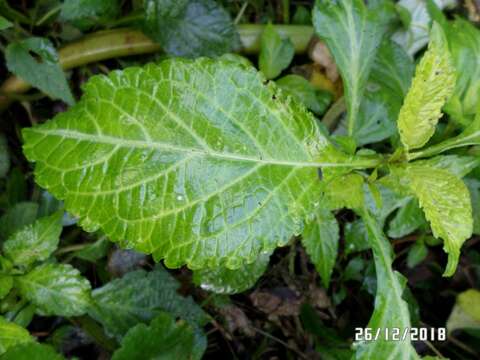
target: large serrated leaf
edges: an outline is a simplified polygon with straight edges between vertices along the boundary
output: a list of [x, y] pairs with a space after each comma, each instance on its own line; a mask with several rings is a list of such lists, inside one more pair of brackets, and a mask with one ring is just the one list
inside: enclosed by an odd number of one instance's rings
[[324, 0], [317, 0], [313, 14], [313, 20], [317, 34], [325, 41], [336, 62], [345, 85], [345, 96], [348, 112], [348, 133], [352, 136], [355, 126], [355, 120], [360, 107], [362, 97], [377, 50], [385, 33], [387, 25], [391, 19], [391, 10], [389, 2], [384, 2], [371, 8], [367, 7], [363, 0], [340, 0], [336, 1]]
[[82, 276], [78, 270], [67, 264], [47, 264], [36, 267], [30, 272], [25, 275], [16, 278], [16, 283], [21, 295], [26, 299], [30, 301], [37, 306], [37, 312], [42, 315], [55, 315], [69, 317], [83, 315], [87, 310], [90, 305], [90, 284], [88, 280]]
[[428, 49], [416, 69], [415, 75], [400, 112], [398, 120], [398, 126], [401, 140], [407, 150], [419, 148], [425, 145], [434, 132], [439, 119], [442, 115], [441, 110], [447, 100], [453, 92], [455, 84], [455, 71], [445, 35], [440, 25], [434, 22], [431, 32], [431, 37]]
[[122, 341], [121, 347], [113, 354], [112, 360], [150, 359], [179, 360], [189, 360], [198, 359], [202, 356], [191, 356], [194, 352], [194, 329], [185, 322], [175, 323], [174, 319], [167, 313], [160, 313], [157, 317], [153, 319], [150, 325], [140, 324], [132, 328], [125, 336]]
[[90, 231], [100, 228], [113, 240], [142, 252], [152, 253], [157, 260], [163, 258], [168, 266], [177, 267], [186, 263], [192, 268], [213, 267], [225, 264], [230, 268], [239, 268], [243, 262], [252, 262], [261, 251], [271, 251], [277, 246], [286, 244], [291, 235], [301, 232], [304, 217], [315, 208], [314, 191], [318, 182], [317, 168], [323, 166], [363, 167], [372, 161], [339, 155], [320, 132], [313, 116], [294, 100], [283, 96], [272, 83], [265, 85], [263, 77], [253, 69], [222, 60], [199, 59], [195, 61], [176, 59], [140, 68], [132, 68], [93, 78], [85, 87], [85, 95], [77, 105], [41, 126], [24, 130], [25, 153], [29, 160], [36, 162], [36, 181], [58, 198], [64, 200], [66, 209], [79, 218], [84, 228]]
[[206, 320], [206, 315], [200, 307], [190, 298], [185, 298], [176, 293], [179, 285], [175, 279], [165, 270], [158, 266], [151, 272], [140, 270], [128, 273], [123, 278], [112, 281], [100, 288], [94, 290], [92, 295], [94, 302], [88, 313], [103, 325], [107, 333], [119, 339], [132, 327], [139, 323], [148, 322], [163, 311], [167, 312], [195, 324], [203, 325]]
[[445, 270], [444, 276], [451, 276], [455, 272], [460, 254], [460, 249], [464, 241], [472, 235], [473, 227], [472, 209], [469, 192], [466, 186], [461, 179], [446, 170], [429, 167], [413, 163], [400, 173], [410, 190], [418, 197], [421, 208], [424, 210], [426, 218], [430, 223], [434, 236], [444, 239], [444, 249], [448, 254], [448, 263]]

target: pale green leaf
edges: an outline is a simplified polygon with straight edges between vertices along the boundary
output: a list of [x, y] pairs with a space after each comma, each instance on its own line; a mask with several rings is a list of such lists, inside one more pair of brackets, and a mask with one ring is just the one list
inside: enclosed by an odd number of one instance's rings
[[65, 358], [61, 355], [56, 352], [51, 346], [34, 342], [27, 342], [29, 343], [20, 344], [12, 347], [2, 356], [1, 360], [64, 360]]
[[192, 357], [194, 350], [194, 331], [190, 325], [183, 321], [176, 323], [174, 319], [167, 313], [161, 313], [155, 318], [154, 318], [149, 326], [142, 324], [137, 325], [127, 332], [122, 341], [121, 346], [113, 355], [112, 360], [151, 359], [174, 360], [184, 360], [199, 359], [199, 356]]
[[[28, 83], [44, 92], [49, 96], [55, 99], [60, 99], [70, 105], [74, 103], [73, 97], [63, 71], [58, 62], [58, 55], [53, 45], [49, 40], [44, 38], [33, 37], [27, 39], [11, 43], [7, 47], [5, 53], [5, 57], [8, 69], [13, 73]], [[33, 53], [41, 59], [39, 61], [30, 54]]]
[[55, 315], [69, 317], [83, 315], [87, 310], [91, 303], [90, 294], [90, 282], [82, 276], [78, 270], [67, 264], [45, 264], [37, 267], [25, 275], [20, 276], [16, 278], [16, 283], [21, 295], [26, 299], [30, 301], [37, 306], [37, 313], [44, 315]]
[[[377, 290], [375, 300], [375, 305], [373, 314], [366, 328], [371, 328], [375, 339], [374, 341], [368, 341], [356, 342], [354, 345], [356, 349], [356, 359], [385, 359], [389, 360], [404, 359], [417, 359], [419, 358], [410, 342], [408, 338], [404, 340], [394, 341], [385, 339], [385, 329], [400, 328], [400, 334], [411, 325], [408, 305], [403, 298], [404, 291], [406, 284], [406, 279], [400, 274], [392, 269], [393, 256], [393, 252], [389, 242], [381, 230], [381, 226], [369, 212], [364, 209], [362, 217], [366, 225], [369, 242], [372, 248], [375, 265], [377, 280]], [[375, 338], [378, 328], [380, 330], [378, 338]]]
[[446, 327], [449, 333], [457, 329], [480, 329], [480, 291], [474, 289], [470, 289], [463, 292], [458, 295], [453, 309], [447, 321]]
[[427, 219], [430, 223], [434, 236], [444, 240], [444, 249], [448, 254], [448, 263], [445, 271], [444, 276], [451, 276], [455, 271], [460, 253], [460, 249], [465, 240], [471, 236], [473, 228], [472, 210], [469, 192], [466, 186], [461, 179], [446, 170], [423, 166], [413, 163], [400, 173], [412, 193], [416, 195]]
[[208, 268], [197, 270], [193, 272], [193, 280], [195, 284], [206, 290], [221, 294], [233, 294], [242, 292], [254, 286], [257, 281], [264, 273], [268, 266], [271, 253], [262, 253], [255, 261], [250, 264], [245, 265], [238, 269], [233, 270], [223, 267], [214, 268], [210, 269]]
[[13, 277], [9, 275], [6, 275], [0, 274], [0, 300], [4, 298], [9, 293], [13, 286]]
[[306, 225], [304, 232], [302, 234], [302, 243], [306, 251], [319, 274], [325, 288], [329, 288], [330, 279], [335, 263], [338, 251], [339, 237], [339, 227], [336, 219], [332, 212], [321, 207], [316, 210], [314, 218], [310, 223]]
[[0, 31], [3, 30], [4, 30], [12, 26], [12, 23], [9, 21], [4, 17], [0, 15]]
[[1, 216], [0, 221], [0, 238], [6, 239], [10, 236], [17, 231], [21, 230], [23, 227], [33, 223], [37, 217], [38, 209], [38, 204], [33, 202], [21, 202], [16, 204], [12, 207], [8, 209], [6, 213]]
[[60, 15], [61, 20], [72, 23], [76, 26], [82, 29], [87, 29], [90, 27], [104, 22], [113, 20], [119, 13], [120, 5], [118, 0], [65, 0], [62, 5]]
[[416, 166], [422, 166], [445, 170], [451, 173], [460, 178], [462, 178], [479, 166], [480, 162], [480, 157], [470, 156], [448, 155], [443, 155], [434, 157], [424, 160], [419, 160], [415, 162]]
[[4, 354], [9, 348], [19, 344], [34, 341], [27, 330], [14, 323], [7, 321], [4, 317], [0, 316], [0, 355]]
[[7, 142], [6, 137], [2, 134], [0, 132], [0, 178], [5, 177], [10, 167], [10, 159], [9, 155]]
[[426, 144], [433, 134], [439, 119], [442, 115], [441, 110], [446, 101], [453, 92], [455, 84], [455, 71], [445, 35], [439, 25], [435, 23], [432, 27], [430, 41], [428, 49], [417, 66], [412, 84], [407, 94], [399, 115], [398, 122], [398, 126], [401, 140], [407, 150], [412, 149], [420, 148]]
[[92, 294], [94, 305], [89, 309], [89, 314], [103, 325], [108, 334], [119, 339], [131, 328], [139, 323], [147, 323], [160, 313], [164, 311], [193, 323], [203, 325], [206, 320], [206, 316], [202, 309], [189, 297], [187, 298], [180, 296], [177, 292], [179, 285], [175, 279], [165, 270], [158, 266], [151, 272], [140, 270], [128, 273], [122, 278], [112, 281], [100, 288], [94, 290]]
[[6, 256], [12, 260], [15, 265], [28, 266], [34, 262], [47, 259], [53, 252], [57, 248], [62, 227], [61, 223], [62, 213], [58, 212], [48, 217], [44, 217], [35, 221], [34, 223], [26, 226], [9, 237], [3, 244], [3, 251]]
[[336, 1], [324, 0], [317, 0], [313, 14], [313, 20], [317, 35], [324, 40], [333, 56], [341, 74], [344, 82], [348, 116], [348, 134], [352, 135], [355, 128], [355, 120], [359, 111], [362, 97], [376, 54], [386, 30], [387, 25], [391, 19], [390, 13], [393, 9], [387, 1], [371, 8], [367, 7], [363, 0], [340, 0]]
[[292, 235], [301, 233], [304, 218], [315, 208], [318, 202], [313, 194], [318, 188], [318, 167], [359, 168], [379, 163], [377, 158], [348, 156], [335, 149], [320, 131], [313, 116], [294, 100], [283, 97], [273, 83], [264, 84], [264, 78], [256, 70], [225, 61], [202, 58], [195, 61], [182, 59], [166, 60], [160, 64], [114, 72], [109, 76], [95, 76], [85, 87], [85, 95], [75, 107], [42, 125], [24, 131], [24, 151], [29, 160], [36, 162], [36, 181], [65, 203], [66, 210], [79, 218], [79, 223], [88, 231], [102, 229], [110, 239], [140, 252], [152, 253], [156, 261], [164, 257], [167, 267], [178, 267], [186, 263], [193, 269], [224, 265], [235, 268], [252, 261], [263, 251], [272, 251], [276, 246], [285, 245]]
[[282, 38], [278, 32], [275, 29], [272, 24], [268, 24], [265, 28], [262, 34], [259, 58], [259, 69], [264, 74], [267, 79], [272, 79], [278, 76], [282, 71], [288, 67], [294, 57], [295, 51], [293, 44], [289, 38]]
[[334, 210], [344, 208], [357, 209], [363, 206], [364, 202], [364, 198], [363, 187], [364, 181], [361, 175], [354, 173], [338, 176], [340, 177], [335, 177], [325, 184], [324, 195], [323, 202], [327, 208]]
[[145, 13], [144, 30], [150, 37], [159, 43], [168, 54], [185, 57], [208, 56], [218, 56], [231, 51], [239, 46], [239, 38], [229, 13], [219, 4], [213, 0], [144, 0]]

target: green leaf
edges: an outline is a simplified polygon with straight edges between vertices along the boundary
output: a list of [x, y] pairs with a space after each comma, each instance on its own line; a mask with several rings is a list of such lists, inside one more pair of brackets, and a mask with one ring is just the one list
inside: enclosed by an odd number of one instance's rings
[[79, 250], [74, 252], [73, 255], [78, 258], [84, 260], [94, 263], [98, 260], [107, 255], [109, 249], [111, 244], [105, 236], [102, 236], [96, 241]]
[[381, 226], [367, 210], [362, 210], [362, 217], [366, 225], [369, 242], [372, 247], [377, 278], [377, 290], [375, 300], [375, 305], [373, 314], [366, 328], [371, 328], [374, 335], [380, 329], [378, 339], [374, 337], [375, 341], [365, 341], [355, 343], [356, 353], [356, 359], [419, 359], [409, 340], [402, 340], [398, 341], [386, 340], [383, 329], [400, 328], [400, 334], [411, 325], [408, 305], [403, 298], [406, 280], [402, 275], [392, 269], [393, 258], [390, 243], [381, 230]]
[[329, 288], [330, 279], [335, 263], [338, 251], [339, 235], [339, 227], [336, 219], [332, 212], [324, 209], [320, 207], [316, 210], [314, 219], [306, 226], [302, 236], [302, 243], [313, 264], [320, 275], [324, 287]]
[[34, 340], [30, 335], [27, 330], [14, 323], [7, 321], [4, 317], [0, 316], [0, 355], [4, 354], [8, 349], [18, 344], [30, 342]]
[[421, 209], [420, 208], [417, 200], [412, 198], [407, 203], [405, 206], [401, 207], [389, 223], [388, 228], [388, 236], [394, 238], [400, 238], [405, 236], [413, 232], [426, 223], [425, 218]]
[[142, 324], [137, 325], [127, 332], [122, 341], [121, 347], [113, 354], [112, 360], [150, 359], [183, 360], [198, 359], [201, 357], [191, 357], [194, 352], [194, 331], [188, 323], [184, 322], [175, 323], [174, 319], [167, 313], [161, 313], [155, 318], [154, 318], [149, 326]]
[[415, 162], [416, 166], [423, 166], [446, 170], [451, 173], [460, 178], [464, 177], [466, 175], [479, 166], [480, 162], [480, 157], [470, 156], [446, 155], [438, 156], [425, 160], [419, 160]]
[[0, 300], [7, 296], [12, 288], [13, 286], [13, 277], [8, 275], [4, 275], [0, 274]]
[[144, 30], [151, 38], [158, 42], [169, 55], [186, 57], [207, 56], [218, 56], [231, 51], [239, 46], [239, 38], [234, 25], [228, 12], [214, 0], [144, 0], [145, 13]]
[[289, 38], [282, 38], [278, 32], [275, 29], [272, 24], [268, 24], [265, 28], [262, 35], [259, 59], [259, 69], [264, 74], [267, 79], [272, 79], [277, 77], [285, 69], [289, 66], [294, 56], [295, 52], [294, 46]]
[[0, 134], [0, 178], [5, 177], [7, 174], [10, 167], [10, 159], [9, 155], [7, 142], [6, 137], [2, 134]]
[[480, 56], [480, 30], [467, 20], [457, 17], [454, 22], [447, 25], [446, 32], [453, 60], [458, 76], [453, 95], [445, 107], [445, 112], [449, 114], [455, 120], [464, 126], [470, 124], [475, 116], [480, 99], [480, 65], [477, 60]]
[[286, 75], [275, 82], [287, 95], [297, 98], [298, 101], [303, 103], [306, 107], [318, 115], [323, 114], [332, 100], [332, 94], [328, 92], [317, 92], [312, 84], [302, 76], [296, 75]]
[[12, 23], [5, 18], [6, 17], [0, 16], [0, 31], [4, 30], [12, 26]]
[[73, 24], [81, 29], [85, 30], [95, 25], [110, 21], [118, 16], [120, 8], [118, 0], [65, 0], [61, 8], [60, 18], [64, 21], [73, 23]]
[[46, 264], [36, 267], [30, 272], [25, 275], [16, 278], [18, 288], [22, 296], [33, 303], [38, 307], [37, 312], [43, 315], [55, 315], [67, 317], [83, 315], [91, 304], [90, 293], [90, 282], [82, 276], [78, 270], [67, 264]]
[[471, 199], [472, 207], [472, 211], [474, 222], [473, 234], [480, 235], [480, 180], [474, 179], [470, 179], [466, 178], [465, 182], [469, 190]]
[[87, 231], [102, 229], [110, 239], [140, 252], [152, 253], [156, 261], [164, 257], [167, 267], [178, 267], [186, 263], [192, 269], [224, 265], [232, 269], [253, 261], [261, 251], [271, 251], [277, 246], [286, 244], [292, 235], [301, 233], [304, 218], [319, 204], [314, 195], [318, 187], [318, 167], [359, 168], [377, 165], [377, 157], [348, 156], [335, 149], [318, 128], [315, 118], [293, 99], [285, 99], [272, 82], [264, 85], [264, 78], [256, 70], [225, 61], [202, 58], [195, 61], [182, 59], [166, 60], [160, 64], [114, 72], [109, 76], [95, 76], [85, 87], [85, 95], [75, 107], [42, 125], [24, 130], [24, 152], [30, 161], [36, 162], [36, 181], [65, 203], [65, 207]]
[[449, 51], [447, 41], [442, 29], [438, 24], [434, 23], [431, 32], [431, 38], [427, 52], [425, 53], [416, 69], [415, 76], [406, 97], [398, 118], [398, 126], [401, 140], [407, 150], [412, 149], [421, 148], [426, 144], [433, 134], [439, 119], [442, 115], [441, 110], [446, 101], [453, 92], [455, 84], [455, 71]]
[[408, 252], [407, 259], [407, 265], [409, 268], [413, 268], [417, 265], [423, 261], [428, 254], [428, 249], [423, 240], [417, 240], [410, 248]]
[[196, 285], [201, 287], [206, 290], [221, 294], [231, 294], [240, 293], [254, 286], [257, 281], [264, 273], [268, 266], [271, 253], [262, 253], [253, 263], [242, 266], [241, 269], [233, 270], [223, 267], [209, 269], [208, 268], [197, 270], [193, 272], [193, 280]]
[[344, 208], [355, 209], [360, 208], [364, 202], [363, 186], [364, 182], [363, 178], [361, 175], [354, 173], [343, 175], [334, 178], [327, 183], [326, 182], [324, 193], [324, 203], [328, 209], [335, 210]]
[[6, 239], [14, 233], [20, 230], [24, 227], [34, 222], [37, 216], [38, 210], [38, 204], [31, 202], [21, 202], [10, 208], [0, 219], [0, 238]]
[[56, 352], [51, 346], [34, 342], [27, 342], [29, 343], [20, 344], [12, 347], [2, 356], [2, 360], [64, 360], [65, 358], [61, 355]]
[[3, 245], [4, 254], [12, 260], [15, 265], [23, 266], [27, 266], [36, 261], [46, 260], [57, 248], [62, 227], [61, 220], [63, 214], [59, 212], [48, 217], [44, 217], [36, 221], [32, 224], [26, 226], [9, 237]]
[[434, 236], [444, 239], [444, 249], [448, 254], [448, 263], [445, 271], [444, 276], [451, 276], [455, 271], [463, 242], [471, 236], [473, 228], [472, 210], [469, 193], [467, 188], [463, 181], [448, 171], [420, 165], [414, 163], [407, 166], [406, 170], [399, 173], [404, 180], [412, 193], [416, 195], [427, 219], [430, 223]]
[[369, 8], [364, 4], [363, 0], [340, 0], [336, 1], [324, 0], [317, 0], [313, 14], [313, 20], [317, 34], [324, 40], [333, 56], [341, 74], [345, 87], [345, 96], [348, 113], [348, 134], [352, 135], [355, 128], [355, 120], [359, 111], [362, 97], [379, 46], [386, 30], [387, 25], [391, 19], [390, 12], [392, 10], [390, 2], [383, 2], [377, 6]]
[[[74, 100], [68, 84], [65, 75], [58, 62], [58, 55], [53, 45], [49, 40], [44, 38], [34, 37], [11, 43], [6, 48], [5, 55], [7, 66], [10, 71], [34, 87], [39, 89], [54, 99], [60, 99], [70, 105], [74, 105]], [[38, 59], [30, 54], [34, 52]]]
[[470, 289], [463, 292], [458, 295], [453, 309], [447, 321], [446, 327], [449, 333], [457, 329], [480, 329], [480, 291], [474, 289]]
[[203, 325], [206, 321], [206, 316], [202, 309], [189, 297], [187, 298], [180, 296], [177, 292], [179, 285], [175, 279], [165, 270], [158, 266], [150, 273], [142, 270], [127, 273], [123, 278], [111, 281], [102, 287], [94, 290], [92, 294], [94, 305], [89, 309], [89, 314], [103, 325], [108, 334], [119, 339], [131, 328], [139, 323], [147, 323], [160, 313], [164, 311], [195, 324]]

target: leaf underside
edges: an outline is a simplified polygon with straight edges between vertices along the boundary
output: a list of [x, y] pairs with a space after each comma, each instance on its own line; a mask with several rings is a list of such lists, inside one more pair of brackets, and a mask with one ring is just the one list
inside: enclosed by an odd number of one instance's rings
[[221, 265], [236, 268], [255, 259], [261, 251], [270, 251], [301, 231], [304, 215], [314, 210], [313, 192], [318, 186], [317, 167], [322, 166], [319, 155], [328, 143], [317, 127], [313, 116], [292, 99], [284, 97], [272, 83], [266, 84], [263, 77], [253, 69], [228, 62], [203, 58], [195, 60], [174, 59], [141, 68], [131, 68], [92, 78], [85, 87], [85, 95], [77, 105], [40, 126], [24, 130], [24, 151], [28, 159], [36, 163], [35, 173], [37, 182], [65, 203], [66, 210], [80, 218], [80, 224], [88, 231], [101, 229], [113, 240], [125, 247], [152, 254], [157, 259], [164, 258], [168, 267], [177, 267], [186, 263], [192, 268], [213, 267]]

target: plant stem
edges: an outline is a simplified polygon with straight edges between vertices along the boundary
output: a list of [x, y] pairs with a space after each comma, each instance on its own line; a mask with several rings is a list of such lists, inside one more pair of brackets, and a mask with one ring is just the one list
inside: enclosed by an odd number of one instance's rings
[[[67, 45], [58, 51], [60, 65], [66, 70], [91, 63], [113, 58], [152, 53], [161, 51], [161, 47], [141, 32], [137, 30], [125, 28], [112, 30], [101, 31], [88, 35], [77, 41]], [[313, 28], [309, 26], [285, 25], [277, 25], [276, 29], [283, 36], [290, 38], [295, 48], [296, 53], [305, 53], [313, 34]], [[240, 51], [245, 54], [257, 54], [260, 49], [260, 38], [265, 25], [250, 24], [238, 25], [242, 46]], [[5, 81], [0, 87], [0, 114], [15, 100], [8, 95], [23, 93], [29, 90], [31, 86], [20, 78], [13, 76]]]

